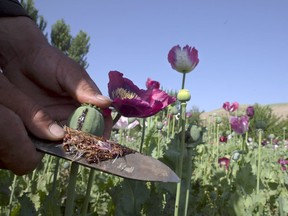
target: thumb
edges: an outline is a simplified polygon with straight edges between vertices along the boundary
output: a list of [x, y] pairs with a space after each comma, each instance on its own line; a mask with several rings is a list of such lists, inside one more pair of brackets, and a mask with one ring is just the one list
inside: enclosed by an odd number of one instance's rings
[[64, 135], [64, 131], [62, 127], [55, 123], [43, 107], [40, 106], [34, 101], [26, 95], [24, 94], [7, 80], [4, 75], [0, 74], [0, 104], [1, 104], [14, 111], [21, 119], [26, 127], [31, 133], [40, 138], [45, 139], [54, 140], [58, 140], [62, 139]]

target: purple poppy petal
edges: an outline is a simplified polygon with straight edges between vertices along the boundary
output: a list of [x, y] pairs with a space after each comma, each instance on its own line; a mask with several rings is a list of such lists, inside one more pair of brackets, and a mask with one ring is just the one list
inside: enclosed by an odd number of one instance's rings
[[219, 158], [218, 161], [219, 166], [221, 167], [225, 166], [226, 170], [228, 170], [230, 163], [230, 159], [229, 159], [225, 157], [221, 157], [223, 158]]
[[252, 106], [248, 106], [246, 110], [247, 117], [248, 116], [251, 118], [255, 117], [254, 116], [254, 107]]
[[283, 165], [287, 165], [288, 164], [288, 160], [282, 158], [281, 157], [278, 161], [279, 164]]
[[237, 102], [233, 102], [229, 109], [230, 112], [232, 112], [236, 111], [239, 107], [239, 103]]
[[249, 127], [249, 120], [248, 116], [244, 115], [245, 116], [237, 117], [231, 117], [230, 119], [230, 123], [232, 130], [236, 132], [238, 134], [242, 134], [248, 131]]
[[149, 77], [146, 82], [146, 85], [147, 89], [152, 89], [150, 88], [154, 89], [153, 88], [159, 89], [160, 87], [160, 83], [157, 81], [151, 80]]
[[112, 104], [117, 111], [122, 115], [126, 117], [138, 117], [142, 118], [151, 116], [155, 114], [163, 109], [170, 104], [176, 101], [176, 98], [170, 96], [166, 93], [158, 88], [158, 83], [160, 87], [160, 83], [156, 81], [152, 81], [153, 83], [147, 84], [148, 90], [139, 89], [132, 81], [128, 79], [123, 77], [123, 74], [117, 71], [111, 71], [109, 74], [109, 81], [108, 86], [110, 98], [114, 100]]
[[[125, 97], [130, 98], [134, 96], [137, 96], [139, 92], [141, 92], [139, 88], [130, 80], [126, 78], [123, 77], [123, 74], [117, 71], [110, 71], [109, 74], [109, 78], [110, 82], [108, 84], [108, 90], [110, 98], [113, 99], [117, 97], [122, 96], [123, 99]], [[126, 97], [125, 95], [126, 93]]]
[[219, 141], [223, 143], [227, 143], [228, 139], [227, 136], [222, 136], [224, 135], [220, 136]]
[[229, 102], [225, 102], [223, 105], [224, 110], [229, 111], [230, 109], [230, 103]]
[[199, 62], [198, 53], [197, 49], [191, 47], [187, 45], [182, 49], [181, 48], [178, 44], [177, 46], [172, 47], [168, 54], [168, 60], [171, 65], [172, 68], [177, 71], [182, 73], [186, 73], [190, 72], [197, 66]]

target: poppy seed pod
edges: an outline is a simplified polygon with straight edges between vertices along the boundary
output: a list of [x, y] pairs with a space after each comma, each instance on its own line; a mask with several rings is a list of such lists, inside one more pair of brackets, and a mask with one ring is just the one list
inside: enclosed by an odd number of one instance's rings
[[240, 150], [236, 150], [232, 152], [232, 154], [231, 159], [235, 161], [238, 161], [240, 158], [241, 154], [242, 154], [244, 153]]
[[181, 102], [186, 102], [190, 100], [191, 99], [191, 95], [188, 89], [182, 89], [178, 92], [177, 97], [177, 99]]
[[68, 126], [72, 128], [73, 129], [79, 130], [98, 136], [102, 136], [104, 132], [104, 119], [101, 112], [100, 112], [96, 106], [91, 105], [87, 104], [83, 104], [74, 111], [68, 121]]
[[201, 128], [197, 127], [196, 125], [192, 125], [191, 129], [190, 130], [190, 134], [193, 141], [195, 142], [199, 139], [201, 134], [200, 135]]
[[216, 117], [216, 122], [217, 124], [221, 124], [222, 122], [222, 118], [219, 116]]
[[179, 112], [178, 108], [175, 106], [173, 106], [171, 110], [171, 114], [173, 115], [177, 115]]
[[156, 126], [158, 130], [162, 130], [164, 126], [165, 125], [161, 122], [157, 122], [157, 125]]
[[261, 129], [264, 130], [266, 128], [267, 124], [264, 120], [256, 120], [255, 124], [255, 128], [257, 129]]

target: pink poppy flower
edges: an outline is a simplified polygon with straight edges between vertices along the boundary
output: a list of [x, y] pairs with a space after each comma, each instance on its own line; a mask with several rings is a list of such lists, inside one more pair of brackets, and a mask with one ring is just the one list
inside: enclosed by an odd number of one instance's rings
[[219, 141], [223, 143], [227, 143], [228, 138], [226, 137], [228, 136], [222, 136], [224, 135], [220, 136]]
[[240, 117], [231, 117], [230, 119], [230, 123], [232, 130], [236, 132], [238, 134], [242, 134], [248, 131], [249, 127], [249, 117], [245, 115], [244, 115]]
[[172, 47], [168, 54], [168, 60], [174, 70], [175, 70], [182, 73], [188, 73], [190, 72], [198, 65], [199, 61], [198, 54], [198, 50], [187, 45], [182, 49], [181, 48], [179, 45], [175, 45], [177, 46]]
[[223, 105], [223, 107], [226, 111], [231, 112], [232, 112], [236, 111], [239, 107], [239, 103], [237, 102], [233, 102], [230, 106], [230, 103], [229, 102], [225, 102]]
[[160, 87], [160, 83], [157, 81], [151, 80], [149, 77], [146, 82], [146, 85], [147, 89], [152, 89], [150, 88], [154, 89], [153, 88], [159, 89]]
[[246, 113], [249, 118], [253, 118], [254, 116], [254, 107], [252, 106], [248, 106], [246, 110]]
[[134, 122], [129, 123], [129, 119], [127, 117], [121, 116], [119, 120], [117, 122], [113, 127], [113, 128], [118, 129], [132, 129], [138, 125], [139, 125], [139, 121], [138, 120], [132, 121]]
[[218, 163], [220, 167], [224, 167], [225, 165], [226, 170], [228, 170], [230, 163], [230, 159], [226, 158], [227, 157], [223, 157], [218, 159]]
[[112, 105], [120, 114], [126, 117], [136, 117], [143, 118], [148, 117], [154, 115], [169, 105], [175, 102], [176, 98], [169, 95], [165, 92], [156, 87], [158, 85], [152, 85], [148, 84], [148, 90], [139, 89], [132, 81], [128, 79], [123, 77], [123, 74], [117, 71], [109, 71], [109, 78], [108, 89], [110, 98], [113, 100]]
[[280, 158], [278, 161], [279, 164], [283, 165], [287, 165], [288, 164], [288, 160], [286, 159]]

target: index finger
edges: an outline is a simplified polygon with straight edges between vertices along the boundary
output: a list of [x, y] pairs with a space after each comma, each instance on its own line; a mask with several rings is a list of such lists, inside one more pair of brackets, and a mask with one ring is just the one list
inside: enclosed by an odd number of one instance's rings
[[90, 77], [86, 71], [77, 63], [70, 59], [61, 52], [55, 48], [48, 45], [40, 48], [38, 52], [32, 56], [34, 64], [31, 65], [27, 68], [26, 73], [29, 77], [44, 87], [61, 95], [67, 93], [80, 103], [89, 103], [97, 106], [101, 108], [105, 108], [111, 105], [111, 100], [107, 97], [102, 95], [100, 90]]

